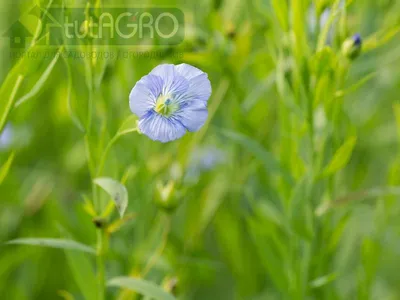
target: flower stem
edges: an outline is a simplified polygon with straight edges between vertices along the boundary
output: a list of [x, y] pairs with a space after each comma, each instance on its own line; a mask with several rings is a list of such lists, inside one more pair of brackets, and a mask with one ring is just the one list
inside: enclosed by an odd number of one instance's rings
[[96, 176], [101, 176], [101, 175], [103, 171], [105, 162], [109, 152], [114, 144], [117, 142], [120, 137], [131, 132], [134, 132], [138, 130], [136, 128], [132, 130], [125, 131], [120, 129], [108, 143], [102, 154], [100, 161], [99, 166], [96, 173]]
[[106, 241], [106, 237], [102, 228], [101, 228], [97, 230], [97, 262], [96, 260], [97, 265], [97, 269], [98, 291], [98, 299], [100, 300], [104, 300], [105, 298], [105, 258], [104, 260], [106, 249], [107, 251]]
[[105, 161], [110, 150], [113, 145], [114, 145], [121, 135], [118, 132], [109, 142], [106, 147], [102, 154], [98, 169], [97, 170], [96, 175], [99, 176], [100, 176], [104, 168]]
[[171, 220], [169, 215], [167, 215], [166, 217], [165, 215], [164, 226], [164, 230], [162, 235], [161, 242], [159, 246], [148, 261], [145, 267], [142, 272], [141, 277], [145, 277], [152, 268], [155, 265], [162, 254], [166, 246], [168, 241], [168, 237], [170, 230], [171, 224]]

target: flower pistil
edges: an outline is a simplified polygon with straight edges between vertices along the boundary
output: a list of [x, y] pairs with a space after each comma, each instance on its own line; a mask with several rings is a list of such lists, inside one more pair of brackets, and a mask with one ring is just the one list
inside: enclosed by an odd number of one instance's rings
[[179, 109], [179, 104], [175, 103], [170, 95], [160, 95], [157, 100], [156, 103], [155, 111], [160, 114], [167, 117], [171, 115]]

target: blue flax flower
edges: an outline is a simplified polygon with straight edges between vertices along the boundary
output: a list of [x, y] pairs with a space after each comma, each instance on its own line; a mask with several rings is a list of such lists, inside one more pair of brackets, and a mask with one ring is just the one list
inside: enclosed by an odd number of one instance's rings
[[139, 117], [139, 121], [138, 126], [140, 131], [152, 139], [163, 142], [167, 142], [181, 138], [187, 131], [194, 132], [199, 130], [204, 124], [208, 115], [207, 106], [207, 102], [211, 94], [211, 85], [206, 73], [188, 64], [181, 64], [176, 66], [171, 64], [162, 64], [153, 69], [149, 74], [141, 78], [136, 84], [132, 90], [129, 97], [131, 111]]

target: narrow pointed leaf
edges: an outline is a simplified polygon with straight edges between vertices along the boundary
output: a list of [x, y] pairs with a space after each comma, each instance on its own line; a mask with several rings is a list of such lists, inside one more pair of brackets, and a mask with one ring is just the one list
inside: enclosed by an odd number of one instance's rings
[[225, 136], [243, 147], [254, 155], [258, 159], [263, 163], [266, 169], [270, 173], [276, 173], [282, 176], [283, 179], [289, 183], [293, 183], [293, 179], [289, 173], [283, 168], [278, 160], [269, 152], [262, 147], [259, 143], [244, 135], [239, 133], [227, 130], [221, 130], [220, 132]]
[[337, 278], [337, 274], [336, 273], [332, 273], [325, 276], [320, 276], [322, 277], [317, 278], [311, 282], [310, 283], [310, 287], [313, 288], [319, 288], [328, 284], [332, 282]]
[[0, 90], [0, 132], [2, 132], [7, 122], [10, 113], [13, 109], [17, 93], [22, 82], [24, 77], [19, 74], [14, 82], [11, 76], [7, 78]]
[[112, 279], [108, 282], [108, 286], [113, 286], [125, 288], [139, 293], [143, 295], [151, 298], [157, 300], [175, 300], [176, 298], [155, 284], [151, 282], [140, 279], [127, 277], [117, 277]]
[[23, 245], [40, 246], [44, 247], [57, 248], [69, 250], [75, 250], [93, 254], [97, 253], [93, 248], [75, 241], [71, 240], [64, 239], [46, 238], [21, 238], [6, 242], [5, 244], [10, 245], [14, 244], [17, 245]]
[[109, 178], [101, 177], [103, 178], [98, 178], [94, 179], [94, 183], [98, 185], [99, 186], [111, 196], [119, 213], [121, 218], [122, 218], [124, 214], [128, 204], [128, 194], [127, 190], [125, 186], [119, 182], [110, 178]]
[[8, 174], [13, 161], [15, 156], [15, 152], [12, 152], [5, 163], [3, 165], [0, 169], [0, 184], [2, 183]]
[[83, 253], [78, 252], [74, 251], [65, 251], [65, 253], [69, 267], [70, 267], [72, 275], [80, 291], [86, 300], [97, 300], [97, 288], [94, 264], [91, 261], [88, 256]]
[[63, 59], [67, 70], [68, 79], [67, 94], [67, 106], [70, 117], [74, 124], [80, 131], [85, 132], [85, 130], [84, 126], [77, 115], [73, 108], [72, 101], [72, 84], [73, 86], [71, 67], [67, 59], [63, 55]]
[[349, 194], [340, 197], [332, 201], [326, 202], [317, 207], [315, 211], [316, 216], [321, 216], [331, 210], [354, 202], [376, 197], [389, 196], [400, 196], [400, 186], [390, 186], [388, 187], [374, 188], [367, 190], [363, 190], [349, 193]]
[[46, 69], [43, 73], [42, 75], [33, 87], [27, 94], [22, 97], [15, 103], [15, 107], [17, 107], [23, 103], [37, 96], [42, 89], [45, 84], [48, 80], [51, 74], [51, 73], [55, 66], [60, 56], [62, 49], [63, 48], [61, 48], [50, 63], [49, 64]]
[[357, 139], [354, 135], [353, 137], [348, 138], [348, 140], [338, 149], [329, 163], [324, 170], [322, 174], [324, 176], [330, 175], [337, 172], [338, 171], [345, 167], [350, 159], [352, 153]]

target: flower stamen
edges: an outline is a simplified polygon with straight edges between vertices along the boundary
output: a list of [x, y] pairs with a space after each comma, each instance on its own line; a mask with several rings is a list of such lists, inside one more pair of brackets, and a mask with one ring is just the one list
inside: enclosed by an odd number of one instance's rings
[[173, 102], [170, 96], [168, 95], [160, 95], [157, 100], [156, 103], [155, 111], [160, 114], [165, 116], [169, 116], [174, 113], [178, 109], [179, 105]]

